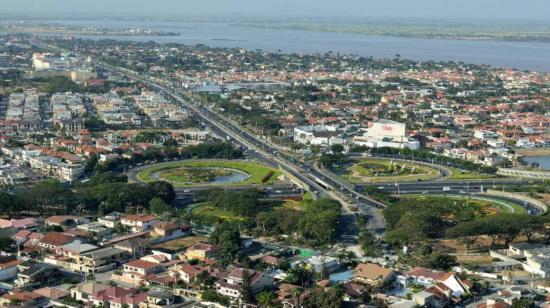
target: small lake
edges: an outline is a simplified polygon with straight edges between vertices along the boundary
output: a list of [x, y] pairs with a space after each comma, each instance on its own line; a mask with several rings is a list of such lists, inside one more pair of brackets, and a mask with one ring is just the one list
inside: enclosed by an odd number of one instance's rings
[[187, 169], [192, 170], [204, 170], [204, 172], [210, 172], [216, 170], [223, 170], [224, 175], [218, 175], [214, 177], [208, 181], [193, 181], [191, 182], [174, 180], [163, 177], [161, 173], [166, 170], [161, 170], [151, 173], [150, 176], [151, 179], [168, 181], [175, 183], [194, 185], [208, 184], [219, 185], [236, 183], [241, 182], [249, 178], [250, 175], [242, 171], [234, 169], [226, 168], [196, 168], [198, 167], [188, 168], [185, 167], [181, 168], [176, 169], [183, 170]]
[[235, 170], [231, 170], [227, 169], [231, 172], [228, 175], [218, 176], [212, 181], [209, 182], [209, 184], [227, 184], [241, 182], [245, 180], [249, 177], [249, 175], [243, 172]]
[[550, 170], [550, 156], [532, 156], [530, 157], [524, 157], [523, 160], [524, 161], [530, 165], [535, 162], [538, 163], [540, 168], [544, 170]]

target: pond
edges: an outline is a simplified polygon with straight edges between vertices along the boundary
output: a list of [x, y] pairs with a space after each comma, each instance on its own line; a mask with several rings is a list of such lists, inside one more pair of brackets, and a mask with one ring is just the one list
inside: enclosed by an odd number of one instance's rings
[[166, 180], [170, 182], [189, 184], [212, 184], [217, 185], [236, 183], [244, 181], [251, 176], [246, 173], [239, 170], [227, 168], [192, 167], [182, 167], [178, 168], [170, 168], [157, 171], [150, 174], [151, 179]]

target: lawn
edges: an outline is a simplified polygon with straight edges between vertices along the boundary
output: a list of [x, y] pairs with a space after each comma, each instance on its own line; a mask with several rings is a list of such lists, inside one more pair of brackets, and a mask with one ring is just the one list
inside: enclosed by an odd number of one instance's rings
[[229, 220], [233, 221], [240, 220], [244, 220], [245, 218], [235, 214], [235, 213], [215, 207], [212, 203], [206, 202], [194, 206], [191, 210], [192, 214], [210, 218], [219, 218], [225, 220]]
[[[163, 163], [151, 166], [140, 171], [136, 177], [141, 181], [146, 182], [150, 182], [158, 180], [167, 180], [177, 187], [187, 187], [195, 185], [207, 186], [209, 185], [218, 186], [222, 185], [229, 186], [234, 186], [258, 184], [270, 184], [280, 176], [281, 172], [275, 169], [256, 163], [244, 161], [208, 160], [191, 160], [168, 163]], [[219, 168], [229, 170], [236, 170], [247, 174], [249, 177], [241, 181], [222, 184], [217, 183], [213, 184], [206, 182], [193, 183], [194, 181], [190, 177], [201, 168], [205, 168], [205, 173], [212, 173], [212, 169]], [[203, 175], [198, 176], [201, 181], [212, 177]], [[189, 168], [186, 170], [193, 170], [195, 171], [182, 174], [183, 168]], [[153, 178], [151, 174], [159, 173], [159, 178]], [[264, 179], [270, 175], [271, 175], [267, 181], [263, 183]]]
[[492, 199], [487, 197], [471, 196], [468, 202], [465, 196], [453, 195], [432, 195], [428, 196], [424, 195], [401, 195], [400, 198], [405, 199], [413, 199], [421, 201], [430, 202], [438, 198], [444, 197], [451, 200], [455, 200], [457, 202], [457, 206], [465, 206], [466, 202], [470, 208], [475, 210], [480, 216], [486, 216], [498, 213], [508, 213], [525, 214], [525, 209], [522, 207], [516, 204], [499, 200]]
[[[231, 211], [222, 209], [216, 207], [210, 202], [205, 202], [194, 204], [189, 206], [190, 212], [194, 215], [201, 216], [207, 218], [213, 218], [225, 220], [234, 221], [244, 220], [246, 218], [238, 215]], [[306, 201], [285, 200], [282, 204], [273, 207], [270, 209], [275, 211], [279, 210], [292, 210], [303, 211], [305, 206]]]
[[347, 168], [342, 177], [347, 180], [353, 183], [374, 183], [383, 182], [406, 181], [431, 180], [438, 177], [440, 174], [439, 170], [415, 163], [399, 161], [394, 161], [387, 159], [376, 159], [370, 158], [368, 159], [362, 159], [356, 163]]

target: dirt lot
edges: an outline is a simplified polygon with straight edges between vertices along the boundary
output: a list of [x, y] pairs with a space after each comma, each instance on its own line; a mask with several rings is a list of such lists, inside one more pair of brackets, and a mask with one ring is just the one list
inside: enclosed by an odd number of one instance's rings
[[197, 236], [191, 236], [183, 238], [182, 238], [169, 241], [153, 245], [152, 248], [161, 248], [175, 251], [179, 251], [183, 250], [200, 242], [206, 242], [209, 240], [205, 237]]

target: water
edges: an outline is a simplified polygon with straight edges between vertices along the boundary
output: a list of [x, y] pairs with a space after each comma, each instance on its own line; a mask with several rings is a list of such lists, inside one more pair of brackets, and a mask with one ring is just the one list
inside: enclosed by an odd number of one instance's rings
[[530, 157], [524, 157], [523, 160], [530, 165], [531, 165], [531, 163], [535, 162], [539, 163], [540, 168], [544, 170], [550, 170], [550, 156], [534, 156]]
[[[224, 175], [215, 176], [212, 180], [203, 182], [189, 183], [194, 185], [209, 184], [229, 184], [241, 182], [251, 177], [246, 173], [239, 170], [226, 168], [220, 168], [228, 173]], [[149, 177], [156, 180], [168, 180], [161, 176], [162, 169], [161, 171], [152, 172]], [[208, 170], [219, 169], [217, 168], [208, 168], [191, 168], [194, 169], [199, 169]], [[177, 183], [184, 183], [182, 182], [174, 181]], [[181, 169], [187, 169], [185, 168], [178, 168]]]
[[210, 184], [227, 184], [240, 182], [245, 180], [249, 177], [246, 173], [234, 170], [225, 169], [230, 171], [231, 172], [227, 175], [214, 177], [216, 178], [208, 183]]
[[179, 32], [182, 36], [132, 36], [128, 37], [88, 36], [79, 36], [84, 38], [97, 39], [108, 38], [121, 40], [148, 41], [152, 40], [163, 43], [203, 44], [214, 47], [240, 47], [253, 50], [259, 49], [276, 52], [295, 53], [325, 53], [330, 51], [345, 54], [353, 54], [378, 58], [392, 58], [399, 53], [403, 58], [415, 60], [456, 61], [478, 64], [487, 64], [495, 67], [514, 68], [550, 72], [550, 43], [459, 40], [425, 39], [343, 33], [317, 32], [277, 29], [265, 29], [234, 26], [228, 23], [200, 22], [111, 21], [103, 20], [62, 20], [57, 23], [69, 25], [120, 28], [148, 28], [163, 31]]

